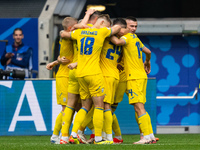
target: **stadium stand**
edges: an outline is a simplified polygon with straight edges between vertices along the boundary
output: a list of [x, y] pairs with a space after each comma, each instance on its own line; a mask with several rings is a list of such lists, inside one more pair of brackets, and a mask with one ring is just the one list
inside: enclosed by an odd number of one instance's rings
[[22, 18], [24, 17], [37, 18], [39, 17], [42, 10], [46, 2], [46, 0], [0, 0], [0, 18]]

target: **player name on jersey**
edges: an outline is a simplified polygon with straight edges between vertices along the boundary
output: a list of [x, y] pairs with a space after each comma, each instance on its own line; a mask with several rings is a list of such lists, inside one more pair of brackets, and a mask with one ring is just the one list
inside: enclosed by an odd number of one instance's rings
[[81, 35], [98, 35], [96, 34], [99, 32], [95, 31], [90, 32], [92, 31], [87, 31], [83, 30], [81, 33]]

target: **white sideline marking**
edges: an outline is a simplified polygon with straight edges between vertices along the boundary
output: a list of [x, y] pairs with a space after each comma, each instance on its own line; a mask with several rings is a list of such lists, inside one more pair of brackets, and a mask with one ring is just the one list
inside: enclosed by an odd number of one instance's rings
[[198, 90], [198, 88], [195, 88], [195, 90], [192, 96], [156, 96], [156, 99], [193, 99], [196, 94], [197, 94]]

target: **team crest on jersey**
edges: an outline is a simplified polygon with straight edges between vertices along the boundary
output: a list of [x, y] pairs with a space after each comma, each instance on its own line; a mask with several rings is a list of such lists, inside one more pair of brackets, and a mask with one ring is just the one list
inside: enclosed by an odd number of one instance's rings
[[64, 102], [66, 102], [66, 98], [64, 96], [63, 101]]

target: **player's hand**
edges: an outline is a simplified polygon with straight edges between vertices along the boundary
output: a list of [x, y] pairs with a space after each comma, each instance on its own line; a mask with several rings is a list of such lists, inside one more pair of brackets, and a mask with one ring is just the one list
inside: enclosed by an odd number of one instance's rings
[[52, 61], [51, 63], [47, 64], [46, 69], [48, 70], [52, 70], [55, 65]]
[[9, 58], [6, 63], [6, 65], [10, 64], [11, 62], [11, 58]]
[[124, 67], [122, 65], [118, 64], [117, 63], [117, 68], [119, 71], [120, 72], [124, 70]]
[[6, 58], [10, 58], [14, 56], [14, 53], [6, 53], [5, 56]]
[[66, 32], [63, 30], [60, 31], [60, 35], [63, 39], [63, 32]]
[[77, 67], [77, 62], [73, 63], [72, 63], [68, 65], [68, 68], [72, 70]]
[[144, 64], [144, 68], [146, 73], [149, 74], [151, 71], [151, 65], [150, 61], [145, 61]]
[[91, 15], [97, 10], [93, 9], [88, 9], [85, 13], [89, 15]]

